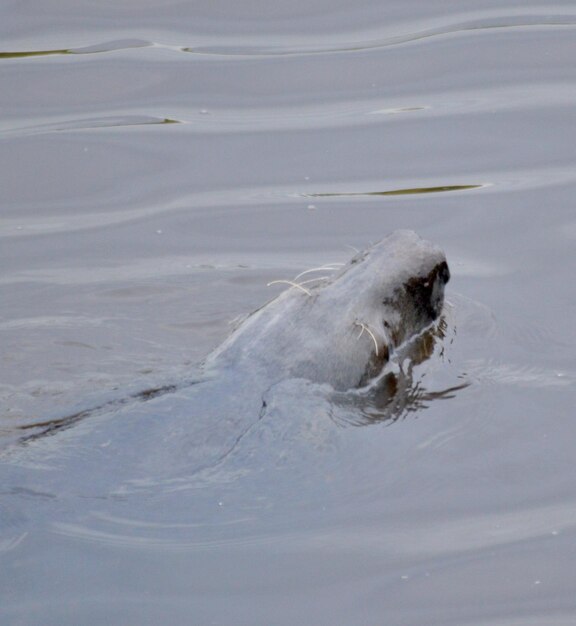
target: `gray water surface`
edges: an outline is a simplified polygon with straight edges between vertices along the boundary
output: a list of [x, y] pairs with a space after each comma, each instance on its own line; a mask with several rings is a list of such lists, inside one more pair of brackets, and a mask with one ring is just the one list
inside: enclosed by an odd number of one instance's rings
[[[1, 404], [0, 615], [3, 625], [126, 624], [336, 624], [522, 626], [562, 626], [576, 623], [576, 483], [574, 470], [576, 355], [576, 221], [575, 217], [576, 11], [572, 3], [528, 2], [346, 1], [169, 3], [144, 0], [104, 3], [52, 0], [39, 3], [7, 3], [0, 11], [0, 259]], [[230, 333], [230, 321], [264, 304], [283, 288], [266, 284], [330, 262], [339, 262], [396, 228], [410, 228], [445, 248], [451, 270], [444, 338], [414, 371], [407, 403], [381, 420], [333, 420], [318, 389], [286, 386], [264, 419], [223, 462], [197, 476], [186, 473], [186, 457], [171, 455], [174, 424], [194, 404], [191, 390], [142, 401], [137, 392], [195, 379], [199, 362]], [[157, 443], [146, 436], [159, 414], [164, 420]], [[43, 435], [47, 427], [80, 412], [84, 417]], [[115, 401], [101, 412], [81, 412]]]

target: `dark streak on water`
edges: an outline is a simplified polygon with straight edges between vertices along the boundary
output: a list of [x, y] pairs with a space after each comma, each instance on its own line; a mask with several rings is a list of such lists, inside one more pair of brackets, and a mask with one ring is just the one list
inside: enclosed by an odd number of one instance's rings
[[116, 41], [105, 42], [85, 47], [64, 49], [40, 50], [4, 52], [0, 52], [0, 59], [15, 59], [42, 56], [67, 55], [73, 55], [96, 54], [127, 50], [135, 48], [143, 48], [153, 46], [153, 43], [141, 40], [120, 40]]
[[320, 193], [302, 194], [306, 197], [336, 197], [359, 196], [391, 196], [413, 194], [419, 194], [434, 193], [454, 191], [459, 191], [482, 188], [485, 185], [445, 185], [443, 186], [401, 189], [382, 191], [358, 192]]

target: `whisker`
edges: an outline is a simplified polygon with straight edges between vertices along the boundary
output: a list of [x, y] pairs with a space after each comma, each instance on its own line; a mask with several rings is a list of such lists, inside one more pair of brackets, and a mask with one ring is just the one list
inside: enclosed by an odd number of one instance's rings
[[345, 264], [340, 264], [332, 263], [334, 264], [329, 264], [319, 267], [306, 270], [298, 274], [293, 280], [297, 280], [302, 276], [309, 273], [319, 271], [337, 271], [335, 270], [339, 268], [337, 267], [331, 267], [332, 265], [336, 265], [340, 266]]
[[276, 280], [268, 283], [267, 282], [267, 286], [270, 286], [276, 284], [287, 284], [291, 286], [299, 289], [311, 297], [312, 293], [310, 291], [303, 287], [299, 284], [293, 281], [287, 280]]
[[322, 276], [320, 277], [314, 278], [303, 281], [300, 282], [299, 285], [302, 285], [317, 281], [322, 280], [328, 280], [331, 278], [328, 276]]
[[356, 320], [355, 324], [360, 326], [361, 328], [360, 334], [359, 334], [357, 339], [359, 339], [362, 335], [365, 330], [368, 334], [369, 334], [373, 341], [375, 346], [375, 350], [376, 356], [379, 356], [379, 349], [377, 340], [374, 334], [370, 328], [365, 324], [361, 322], [357, 321]]

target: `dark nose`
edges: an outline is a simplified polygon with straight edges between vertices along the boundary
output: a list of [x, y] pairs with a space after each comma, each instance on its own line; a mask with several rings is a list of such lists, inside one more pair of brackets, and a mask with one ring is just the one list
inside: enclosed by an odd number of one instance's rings
[[438, 276], [441, 281], [445, 284], [450, 280], [450, 273], [447, 262], [445, 261], [440, 264], [440, 265], [438, 269]]

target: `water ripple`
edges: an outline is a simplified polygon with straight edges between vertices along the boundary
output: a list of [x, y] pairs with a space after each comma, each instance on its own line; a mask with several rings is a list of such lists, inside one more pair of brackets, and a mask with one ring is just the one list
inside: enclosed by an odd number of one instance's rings
[[573, 107], [576, 103], [576, 86], [567, 82], [548, 81], [536, 83], [525, 83], [489, 88], [419, 93], [415, 92], [406, 96], [361, 98], [353, 100], [343, 99], [327, 102], [303, 102], [289, 106], [271, 106], [219, 107], [208, 110], [165, 104], [162, 110], [147, 110], [139, 105], [123, 112], [116, 109], [113, 114], [103, 105], [100, 116], [67, 118], [61, 115], [42, 116], [31, 123], [34, 118], [17, 116], [0, 122], [0, 135], [2, 139], [60, 132], [101, 131], [134, 127], [161, 127], [180, 126], [180, 131], [198, 134], [227, 134], [253, 132], [274, 132], [294, 130], [313, 130], [370, 126], [460, 115], [466, 116], [511, 111], [566, 107]]
[[[570, 13], [554, 15], [518, 15], [476, 18], [398, 34], [372, 38], [334, 42], [335, 35], [329, 35], [329, 41], [318, 43], [280, 44], [263, 43], [259, 45], [253, 44], [255, 37], [250, 36], [250, 44], [237, 43], [231, 44], [212, 44], [193, 46], [167, 44], [138, 38], [100, 42], [89, 46], [77, 47], [67, 47], [44, 50], [10, 51], [0, 52], [0, 60], [18, 60], [32, 57], [97, 54], [123, 51], [138, 48], [151, 48], [164, 49], [207, 57], [223, 57], [240, 58], [308, 55], [358, 52], [391, 47], [433, 38], [482, 30], [510, 29], [534, 27], [576, 27], [576, 15]], [[285, 37], [283, 39], [293, 41], [295, 36]]]
[[[484, 182], [456, 181], [447, 182], [436, 179], [415, 179], [391, 188], [381, 180], [353, 181], [347, 189], [342, 189], [341, 181], [328, 181], [324, 183], [296, 183], [292, 185], [264, 185], [248, 188], [238, 187], [194, 193], [182, 193], [163, 203], [139, 203], [120, 212], [115, 207], [108, 211], [86, 212], [50, 216], [39, 222], [37, 215], [10, 217], [3, 219], [3, 226], [0, 237], [23, 237], [62, 232], [72, 232], [113, 226], [157, 215], [166, 215], [173, 212], [189, 211], [190, 207], [215, 208], [248, 206], [253, 207], [264, 206], [269, 212], [271, 203], [281, 208], [298, 201], [303, 202], [313, 197], [318, 204], [308, 206], [308, 210], [320, 208], [323, 201], [332, 203], [346, 200], [351, 196], [357, 197], [358, 201], [383, 201], [388, 198], [397, 202], [404, 197], [427, 197], [431, 193], [500, 193], [542, 188], [574, 182], [576, 175], [572, 166], [562, 167], [483, 172]], [[18, 280], [42, 280], [44, 275], [42, 270], [20, 273]], [[0, 280], [1, 285], [10, 283], [15, 277]]]
[[330, 53], [357, 52], [385, 48], [453, 34], [461, 34], [469, 31], [537, 27], [545, 27], [576, 26], [576, 16], [570, 14], [546, 16], [541, 15], [529, 16], [508, 16], [468, 20], [413, 32], [409, 32], [392, 36], [361, 41], [343, 42], [337, 45], [330, 43], [310, 45], [287, 46], [277, 45], [248, 46], [230, 45], [205, 46], [182, 48], [184, 52], [206, 55], [232, 57], [261, 57], [323, 54]]
[[[279, 528], [273, 533], [251, 533], [249, 528], [241, 529], [250, 518], [237, 519], [229, 525], [233, 533], [218, 532], [215, 525], [162, 523], [152, 524], [134, 519], [125, 519], [95, 514], [84, 524], [56, 522], [51, 529], [57, 534], [92, 543], [150, 551], [155, 550], [185, 552], [226, 548], [260, 547], [270, 544], [304, 548], [318, 552], [333, 551], [377, 553], [388, 556], [397, 555], [406, 558], [428, 558], [441, 555], [471, 553], [544, 537], [555, 537], [558, 533], [574, 530], [575, 502], [563, 502], [512, 511], [485, 513], [439, 520], [427, 525], [427, 532], [421, 532], [421, 524], [417, 521], [383, 530], [381, 525], [372, 526], [367, 524], [360, 528], [337, 527], [323, 528], [318, 531], [308, 527], [305, 532]], [[445, 539], [448, 535], [451, 539], [448, 545]]]

